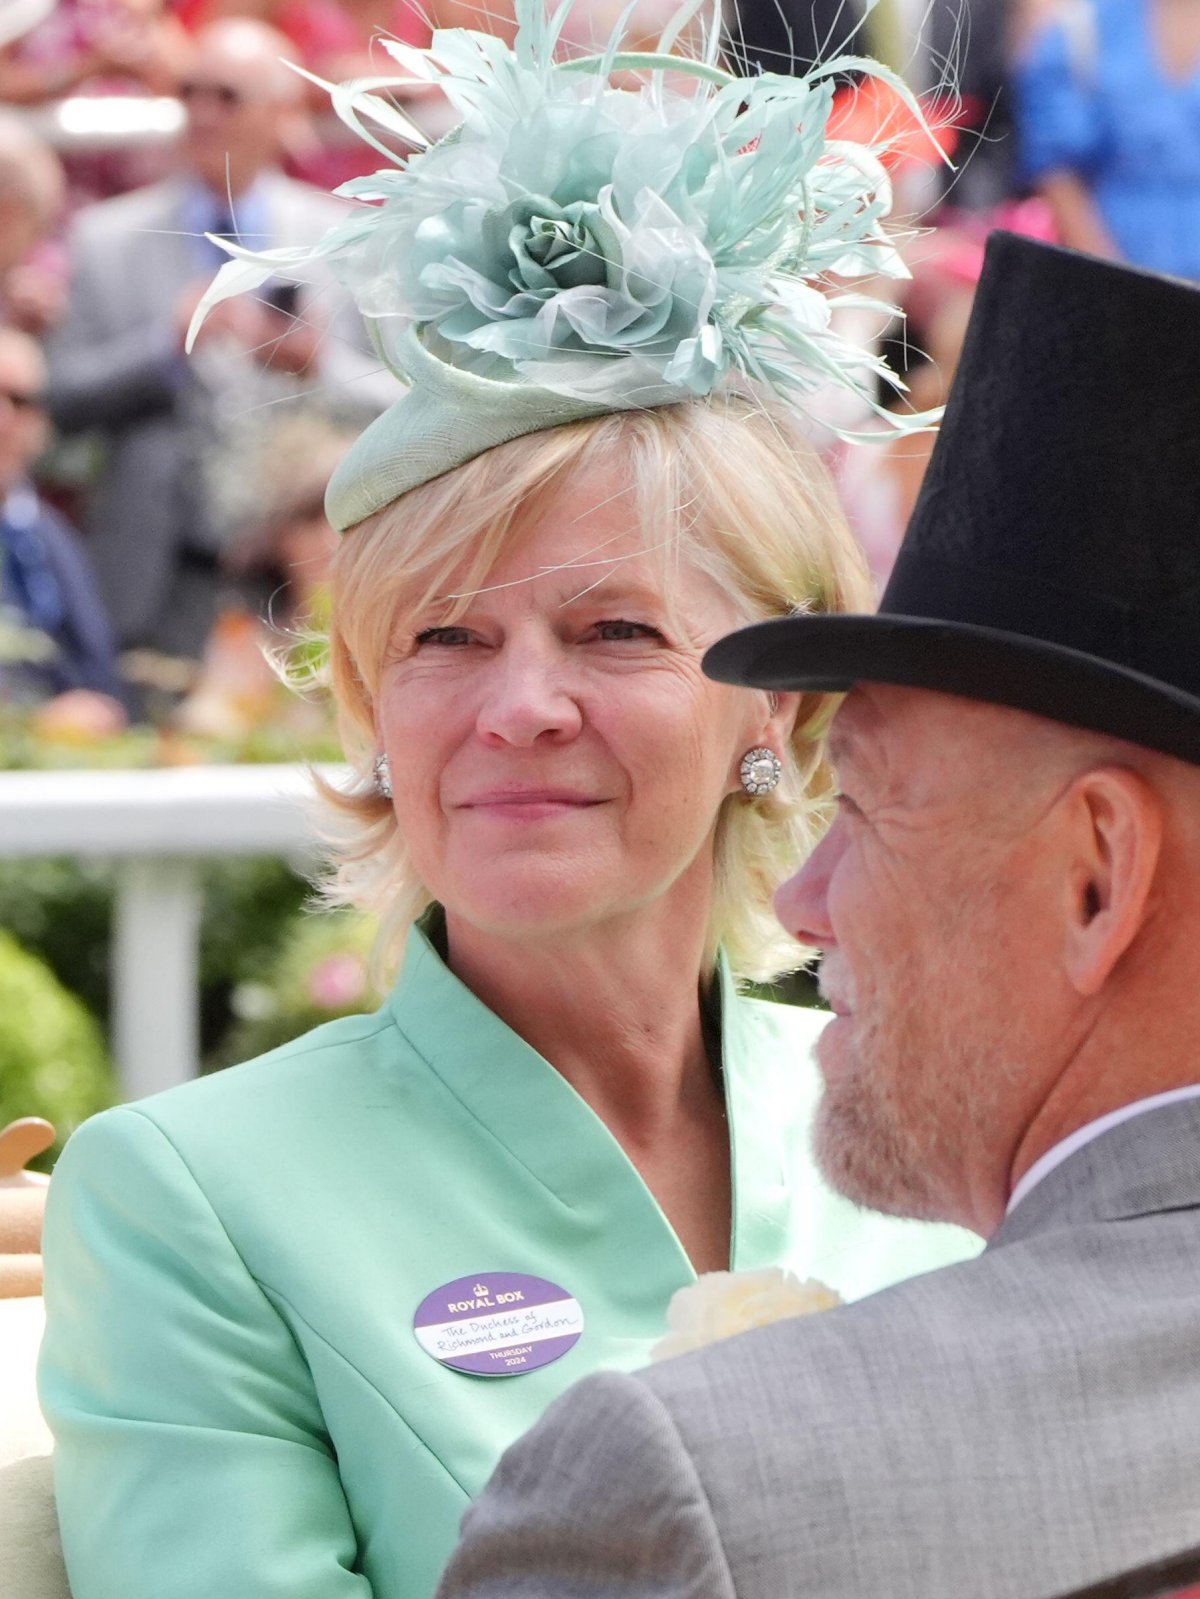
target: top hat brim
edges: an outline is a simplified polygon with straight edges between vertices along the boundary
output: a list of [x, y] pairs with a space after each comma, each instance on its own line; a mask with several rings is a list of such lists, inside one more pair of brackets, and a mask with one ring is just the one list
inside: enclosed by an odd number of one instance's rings
[[873, 615], [799, 615], [751, 627], [717, 644], [705, 660], [712, 676], [767, 688], [840, 690], [871, 682], [928, 690], [1010, 707], [1200, 764], [1200, 554], [1195, 508], [1200, 499], [1200, 385], [1200, 293], [1195, 285], [998, 232], [992, 235], [945, 418], [879, 610]]
[[751, 625], [719, 641], [704, 655], [704, 672], [718, 681], [770, 690], [843, 692], [862, 682], [924, 689], [1017, 709], [1150, 748], [1189, 762], [1200, 763], [1200, 699], [1182, 689], [1079, 650], [1032, 637], [973, 624], [892, 614], [796, 616]]

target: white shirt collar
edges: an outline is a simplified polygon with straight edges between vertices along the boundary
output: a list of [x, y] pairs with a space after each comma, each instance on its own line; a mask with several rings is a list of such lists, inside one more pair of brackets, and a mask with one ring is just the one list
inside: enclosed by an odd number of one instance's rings
[[1200, 1097], [1200, 1084], [1194, 1084], [1137, 1100], [1086, 1124], [1055, 1145], [1038, 1159], [1024, 1174], [1013, 1189], [1005, 1212], [1008, 1216], [1037, 1184], [1071, 1155], [1108, 1130], [1149, 1110], [1186, 1100]]

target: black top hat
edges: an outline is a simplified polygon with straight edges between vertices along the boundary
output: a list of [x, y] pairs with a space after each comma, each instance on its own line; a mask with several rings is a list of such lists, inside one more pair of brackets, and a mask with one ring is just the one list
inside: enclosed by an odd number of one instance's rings
[[772, 689], [846, 689], [856, 680], [922, 687], [1022, 709], [1200, 763], [1200, 288], [1003, 233], [991, 239], [950, 403], [917, 505], [878, 615], [788, 618], [754, 625], [721, 640], [705, 655], [705, 671], [720, 680]]

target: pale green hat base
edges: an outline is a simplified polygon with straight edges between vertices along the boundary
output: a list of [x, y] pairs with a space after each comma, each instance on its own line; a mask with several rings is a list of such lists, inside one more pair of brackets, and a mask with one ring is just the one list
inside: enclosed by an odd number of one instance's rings
[[401, 340], [394, 371], [413, 387], [362, 432], [335, 470], [326, 490], [325, 510], [332, 528], [344, 533], [413, 488], [434, 479], [498, 445], [535, 432], [613, 413], [613, 405], [578, 401], [535, 386], [516, 377], [510, 382], [480, 377], [448, 365], [426, 349], [415, 329], [409, 329]]

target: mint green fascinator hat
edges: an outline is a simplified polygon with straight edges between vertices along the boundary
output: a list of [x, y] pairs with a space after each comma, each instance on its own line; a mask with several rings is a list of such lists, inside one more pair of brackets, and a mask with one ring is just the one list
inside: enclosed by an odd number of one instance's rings
[[[872, 147], [831, 139], [827, 131], [836, 78], [852, 72], [884, 79], [918, 117], [922, 114], [904, 84], [877, 62], [843, 55], [802, 76], [734, 76], [719, 63], [719, 9], [709, 0], [686, 0], [651, 51], [620, 50], [632, 4], [599, 54], [571, 57], [559, 43], [572, 0], [548, 15], [543, 0], [518, 0], [515, 45], [466, 29], [438, 30], [425, 50], [379, 39], [400, 68], [396, 75], [325, 85], [338, 116], [387, 163], [336, 191], [358, 206], [310, 247], [256, 251], [214, 238], [231, 255], [197, 309], [188, 344], [214, 303], [277, 278], [304, 283], [317, 262], [330, 269], [356, 300], [382, 358], [408, 391], [360, 435], [330, 481], [326, 511], [336, 529], [349, 529], [403, 494], [504, 441], [580, 419], [704, 398], [738, 375], [799, 404], [830, 383], [851, 390], [899, 432], [928, 429], [938, 413], [894, 413], [874, 401], [878, 379], [903, 387], [878, 356], [845, 340], [832, 325], [838, 307], [893, 308], [844, 288], [853, 279], [908, 275], [885, 224], [892, 203], [883, 140]], [[438, 85], [462, 121], [432, 145], [384, 94], [416, 85]], [[417, 153], [399, 157], [368, 126], [402, 137]], [[701, 41], [692, 57], [671, 53], [687, 28]]]

